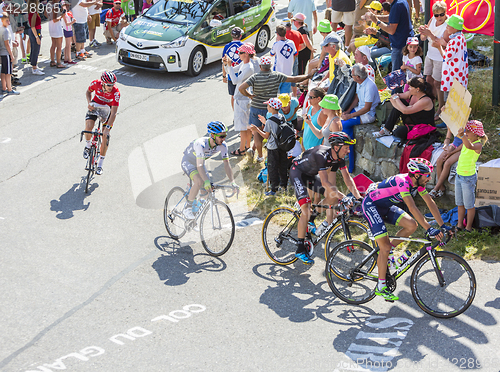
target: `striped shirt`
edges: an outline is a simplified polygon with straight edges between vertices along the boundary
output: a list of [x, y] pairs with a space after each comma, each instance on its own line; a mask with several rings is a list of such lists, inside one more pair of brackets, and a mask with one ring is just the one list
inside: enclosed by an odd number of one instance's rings
[[258, 109], [266, 109], [267, 105], [263, 103], [272, 98], [277, 97], [280, 84], [287, 81], [288, 76], [279, 72], [271, 71], [261, 71], [254, 74], [245, 81], [248, 85], [253, 87], [253, 93], [254, 97], [251, 102], [251, 107]]

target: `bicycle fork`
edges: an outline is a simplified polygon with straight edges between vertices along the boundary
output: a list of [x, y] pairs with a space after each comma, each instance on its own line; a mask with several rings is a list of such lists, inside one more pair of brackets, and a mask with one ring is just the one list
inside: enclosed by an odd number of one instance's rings
[[446, 283], [445, 279], [438, 262], [437, 263], [437, 258], [434, 251], [431, 246], [425, 248], [427, 249], [432, 265], [437, 276], [438, 280], [440, 286], [443, 287], [447, 284]]

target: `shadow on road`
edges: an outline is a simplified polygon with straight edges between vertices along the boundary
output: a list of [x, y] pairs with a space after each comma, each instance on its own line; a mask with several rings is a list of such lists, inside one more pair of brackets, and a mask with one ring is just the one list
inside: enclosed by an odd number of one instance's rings
[[155, 244], [158, 249], [163, 252], [152, 265], [156, 271], [161, 281], [164, 281], [164, 284], [170, 286], [177, 286], [185, 284], [189, 279], [192, 274], [198, 274], [204, 271], [222, 271], [226, 269], [227, 265], [222, 259], [202, 253], [194, 254], [190, 245], [186, 244], [181, 245], [178, 241], [166, 236], [160, 236], [155, 239]]
[[99, 187], [98, 183], [93, 183], [89, 188], [89, 192], [85, 194], [85, 178], [82, 178], [82, 182], [73, 184], [70, 189], [59, 197], [59, 200], [50, 200], [50, 210], [58, 213], [55, 215], [59, 219], [68, 219], [73, 217], [75, 211], [81, 210], [86, 211], [91, 203], [84, 204], [85, 198], [91, 195], [93, 191]]
[[[487, 302], [485, 305], [485, 307], [490, 307], [498, 309], [500, 309], [500, 297], [497, 297], [495, 300]], [[500, 280], [499, 280], [494, 288], [500, 291]]]

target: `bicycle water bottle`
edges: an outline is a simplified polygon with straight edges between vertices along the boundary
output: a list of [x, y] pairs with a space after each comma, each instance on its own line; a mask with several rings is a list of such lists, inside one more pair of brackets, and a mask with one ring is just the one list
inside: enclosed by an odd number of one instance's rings
[[388, 258], [388, 265], [390, 270], [395, 270], [399, 267], [397, 267], [395, 258], [393, 253], [392, 250], [391, 251]]
[[325, 231], [328, 227], [329, 226], [327, 221], [326, 220], [321, 223], [321, 224], [316, 230], [316, 235], [319, 236]]
[[192, 210], [193, 214], [197, 213], [199, 209], [199, 202], [195, 199], [192, 203]]
[[409, 258], [411, 256], [411, 252], [408, 250], [406, 250], [397, 260], [397, 262], [399, 265], [400, 266], [404, 264]]

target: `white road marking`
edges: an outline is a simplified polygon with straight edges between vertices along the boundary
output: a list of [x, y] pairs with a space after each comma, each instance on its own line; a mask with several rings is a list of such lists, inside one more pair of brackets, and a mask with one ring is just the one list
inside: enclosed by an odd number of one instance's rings
[[11, 138], [5, 137], [0, 139], [0, 143], [7, 143], [11, 141]]

